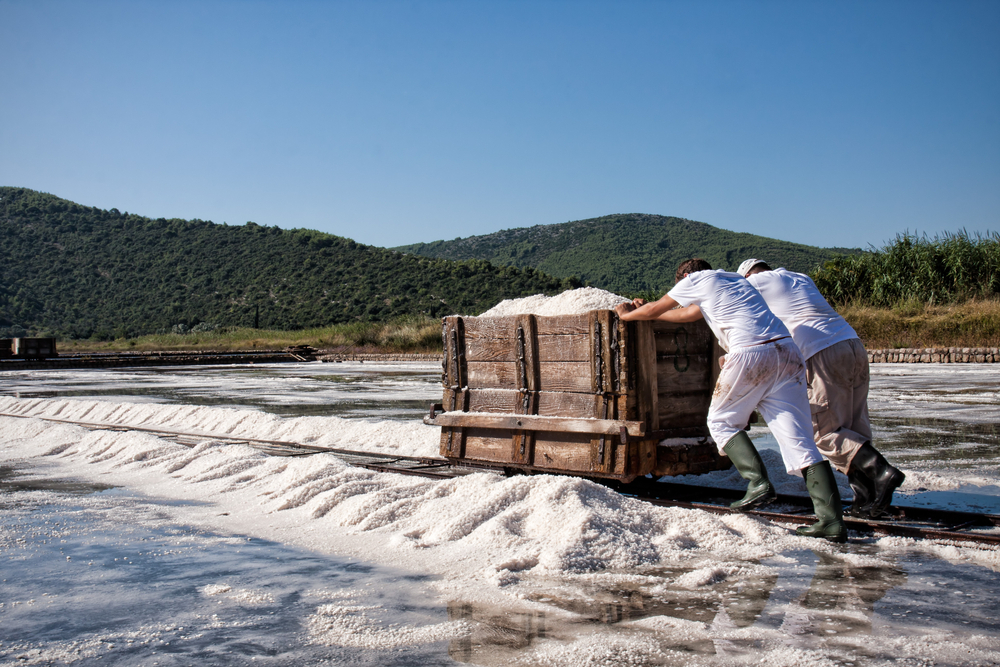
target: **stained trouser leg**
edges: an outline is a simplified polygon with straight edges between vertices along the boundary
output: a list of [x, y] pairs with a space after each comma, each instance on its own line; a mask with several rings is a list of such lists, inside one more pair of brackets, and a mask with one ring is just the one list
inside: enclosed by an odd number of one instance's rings
[[805, 364], [797, 347], [790, 342], [784, 345], [774, 344], [778, 361], [775, 367], [775, 379], [758, 405], [758, 409], [778, 443], [788, 474], [802, 475], [801, 470], [823, 460], [814, 440], [806, 382]]
[[823, 460], [813, 440], [813, 431], [806, 385], [805, 363], [796, 347], [781, 350], [782, 362], [779, 366], [779, 375], [771, 393], [761, 402], [760, 409], [780, 446], [788, 472], [802, 474], [812, 501], [819, 522], [811, 526], [798, 528], [796, 532], [801, 535], [820, 537], [839, 542], [846, 541], [846, 529], [842, 516], [841, 500], [829, 461]]
[[851, 459], [864, 443], [872, 439], [867, 417], [867, 396], [868, 378], [867, 357], [859, 341], [853, 339], [837, 343], [813, 355], [807, 362], [808, 392], [815, 443], [820, 452], [829, 460], [834, 468], [846, 474], [849, 469]]
[[731, 505], [734, 509], [748, 509], [775, 499], [774, 489], [768, 480], [765, 466], [756, 449], [743, 429], [774, 376], [776, 358], [772, 350], [751, 348], [732, 352], [727, 354], [714, 391], [708, 414], [707, 423], [709, 430], [721, 453], [727, 455], [734, 464], [741, 476], [748, 480], [747, 494], [742, 499]]
[[867, 404], [870, 376], [867, 354], [860, 340], [850, 339], [825, 348], [807, 361], [810, 399], [817, 447], [835, 467], [846, 474], [855, 496], [849, 514], [864, 517], [881, 515], [891, 502], [892, 494], [905, 478], [902, 472], [891, 466], [871, 444], [872, 434]]

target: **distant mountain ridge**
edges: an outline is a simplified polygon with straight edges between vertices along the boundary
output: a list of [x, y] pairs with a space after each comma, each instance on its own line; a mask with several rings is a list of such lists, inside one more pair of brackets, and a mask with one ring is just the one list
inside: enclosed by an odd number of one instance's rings
[[858, 249], [813, 247], [750, 234], [723, 230], [704, 223], [681, 218], [647, 214], [618, 214], [578, 221], [505, 230], [485, 235], [400, 246], [393, 250], [424, 257], [457, 260], [481, 259], [500, 265], [536, 269], [557, 277], [575, 276], [595, 286], [620, 293], [662, 292], [673, 286], [676, 267], [685, 259], [695, 256], [704, 258], [717, 268], [735, 269], [742, 260], [751, 257], [763, 259], [775, 267], [782, 266], [794, 271], [809, 272], [836, 255], [859, 253]]
[[185, 325], [252, 326], [258, 314], [261, 328], [294, 329], [357, 321], [378, 321], [408, 315], [478, 314], [503, 299], [541, 293], [553, 294], [580, 283], [553, 278], [536, 270], [495, 266], [482, 260], [456, 261], [423, 258], [356, 243], [349, 239], [306, 229], [289, 230], [253, 224], [230, 226], [201, 220], [157, 219], [85, 206], [26, 188], [0, 187], [0, 338], [22, 329], [77, 338], [120, 338]]

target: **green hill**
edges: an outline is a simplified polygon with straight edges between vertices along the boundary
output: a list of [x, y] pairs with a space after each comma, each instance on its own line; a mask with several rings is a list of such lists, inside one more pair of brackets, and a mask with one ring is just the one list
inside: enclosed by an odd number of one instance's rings
[[791, 270], [809, 272], [837, 254], [854, 254], [859, 250], [839, 248], [820, 248], [716, 228], [707, 224], [679, 218], [644, 214], [621, 214], [572, 222], [506, 230], [487, 235], [403, 246], [393, 249], [418, 256], [456, 260], [483, 259], [499, 265], [537, 269], [555, 276], [576, 276], [592, 285], [620, 293], [662, 292], [673, 285], [676, 267], [685, 259], [696, 256], [706, 259], [715, 267], [734, 270], [744, 258], [756, 257]]
[[345, 238], [303, 229], [287, 230], [256, 225], [228, 226], [201, 220], [159, 219], [83, 206], [46, 194], [22, 188], [2, 187], [0, 199], [0, 336], [23, 328], [72, 338], [108, 338], [150, 333], [180, 325], [252, 326], [259, 308], [259, 326], [275, 329], [293, 329], [354, 321], [374, 321], [419, 314], [436, 317], [453, 313], [478, 313], [502, 299], [544, 292], [551, 294], [580, 283], [552, 278], [535, 270], [495, 266], [483, 260], [455, 261], [424, 258], [360, 244]]

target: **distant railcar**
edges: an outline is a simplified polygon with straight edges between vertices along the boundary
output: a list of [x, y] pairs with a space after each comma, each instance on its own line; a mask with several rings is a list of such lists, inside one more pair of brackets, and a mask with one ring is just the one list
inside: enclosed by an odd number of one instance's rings
[[0, 358], [9, 358], [29, 360], [39, 360], [58, 356], [55, 338], [23, 338], [17, 338], [0, 340]]
[[441, 454], [457, 463], [614, 479], [625, 482], [640, 476], [694, 474], [730, 467], [728, 458], [720, 456], [707, 431], [706, 417], [718, 369], [716, 360], [722, 350], [704, 321], [681, 325], [658, 322], [622, 322], [613, 311], [601, 310], [585, 314], [553, 317], [522, 315], [511, 317], [449, 317], [444, 320], [444, 388], [442, 404], [434, 406], [425, 423], [441, 426]]

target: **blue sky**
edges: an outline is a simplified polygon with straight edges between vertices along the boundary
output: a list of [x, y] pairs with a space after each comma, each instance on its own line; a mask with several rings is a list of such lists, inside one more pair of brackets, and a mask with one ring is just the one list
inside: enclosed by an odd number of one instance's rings
[[302, 2], [0, 2], [0, 184], [34, 188], [85, 204], [148, 215], [319, 229], [370, 244], [390, 246], [633, 211], [680, 216], [735, 230], [821, 246], [879, 246], [903, 231], [1000, 230], [1000, 2], [668, 2]]

